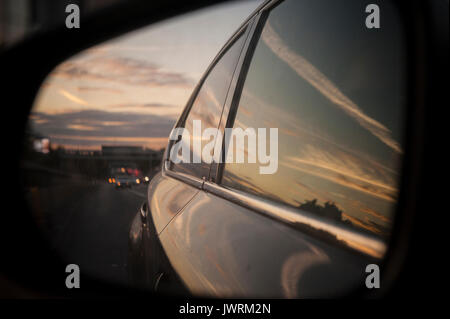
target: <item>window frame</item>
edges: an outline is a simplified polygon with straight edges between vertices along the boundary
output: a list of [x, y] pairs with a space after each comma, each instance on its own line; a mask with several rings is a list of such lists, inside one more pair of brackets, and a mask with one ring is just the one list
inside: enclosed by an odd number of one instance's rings
[[[232, 96], [227, 114], [224, 114], [224, 125], [220, 126], [220, 131], [224, 137], [225, 128], [233, 128], [243, 88], [252, 59], [266, 21], [270, 11], [274, 6], [282, 2], [284, 0], [277, 0], [271, 2], [259, 12], [255, 19], [254, 28], [252, 28], [251, 38], [247, 43], [246, 49], [241, 65], [240, 65], [235, 87], [231, 95]], [[223, 171], [225, 164], [225, 139], [222, 140], [221, 155], [221, 162], [215, 165], [214, 175], [210, 175], [210, 180], [221, 186]]]
[[[232, 90], [232, 84], [237, 75], [240, 71], [238, 68], [239, 61], [245, 51], [247, 43], [249, 39], [249, 34], [254, 23], [254, 18], [257, 12], [256, 12], [248, 18], [238, 29], [222, 48], [210, 64], [193, 91], [182, 113], [172, 129], [184, 127], [185, 122], [198, 95], [204, 83], [213, 69], [225, 54], [236, 42], [241, 36], [244, 37], [244, 42], [239, 57], [234, 66], [233, 75], [228, 87], [224, 104], [222, 107], [222, 113], [220, 117], [218, 126], [220, 126], [221, 120], [222, 122], [224, 106], [230, 94], [234, 94], [234, 90]], [[175, 171], [172, 168], [174, 164], [169, 159], [170, 150], [174, 144], [175, 141], [169, 140], [163, 159], [162, 171], [163, 175], [167, 175], [197, 188], [202, 189], [204, 181], [209, 178], [212, 164], [209, 164], [208, 177], [202, 179], [186, 173]]]

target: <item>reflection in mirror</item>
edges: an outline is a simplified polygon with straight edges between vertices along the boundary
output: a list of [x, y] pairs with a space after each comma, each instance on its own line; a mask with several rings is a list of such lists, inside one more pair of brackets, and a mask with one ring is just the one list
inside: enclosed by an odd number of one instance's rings
[[[245, 28], [223, 54], [207, 76], [191, 106], [183, 127], [189, 132], [190, 136], [189, 148], [190, 150], [190, 163], [180, 163], [173, 166], [174, 170], [194, 176], [201, 179], [209, 176], [209, 164], [204, 162], [202, 158], [202, 154], [195, 154], [194, 141], [200, 141], [202, 150], [210, 141], [207, 139], [202, 138], [203, 130], [207, 128], [217, 128], [228, 91], [238, 59], [242, 50], [245, 38]], [[204, 128], [198, 132], [194, 129], [194, 121], [199, 121]], [[199, 163], [194, 162], [194, 156], [200, 159]]]
[[278, 128], [278, 171], [272, 175], [259, 174], [259, 165], [227, 163], [224, 168], [223, 185], [280, 202], [356, 230], [388, 240], [398, 195], [398, 186], [403, 149], [402, 143], [404, 123], [406, 54], [402, 30], [396, 9], [391, 3], [385, 3], [383, 7], [383, 28], [374, 32], [361, 26], [360, 13], [363, 7], [359, 1], [350, 1], [343, 11], [340, 4], [332, 1], [287, 1], [278, 4], [268, 15], [250, 65], [238, 106], [234, 127], [243, 129], [265, 127]]
[[246, 1], [212, 7], [178, 17], [129, 34], [118, 39], [91, 48], [57, 66], [43, 84], [30, 114], [23, 160], [24, 182], [28, 199], [37, 222], [47, 236], [56, 254], [71, 263], [79, 265], [82, 273], [114, 282], [127, 283], [126, 264], [129, 226], [141, 203], [146, 200], [147, 185], [160, 169], [160, 163], [171, 130], [199, 79], [222, 46], [260, 2]]

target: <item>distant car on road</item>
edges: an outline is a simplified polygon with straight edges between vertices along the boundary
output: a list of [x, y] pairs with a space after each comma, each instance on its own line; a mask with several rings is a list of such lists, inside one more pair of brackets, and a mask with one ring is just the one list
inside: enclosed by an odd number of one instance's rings
[[125, 175], [116, 175], [118, 176], [114, 177], [115, 181], [115, 187], [118, 188], [123, 188], [127, 187], [131, 189], [132, 185], [136, 184], [136, 178], [132, 176], [124, 174]]

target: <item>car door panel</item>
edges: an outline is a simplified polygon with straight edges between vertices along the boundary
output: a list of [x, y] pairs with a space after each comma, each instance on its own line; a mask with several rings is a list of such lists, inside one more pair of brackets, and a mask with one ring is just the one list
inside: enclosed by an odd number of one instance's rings
[[160, 235], [160, 241], [172, 265], [191, 292], [202, 295], [223, 296], [247, 296], [295, 298], [333, 295], [333, 288], [338, 287], [340, 293], [361, 283], [367, 261], [365, 257], [353, 254], [317, 240], [292, 228], [228, 201], [201, 190], [172, 221]]
[[172, 219], [195, 195], [198, 191], [198, 189], [172, 178], [163, 175], [159, 172], [152, 180], [148, 189], [148, 201], [153, 222], [157, 233], [160, 233]]

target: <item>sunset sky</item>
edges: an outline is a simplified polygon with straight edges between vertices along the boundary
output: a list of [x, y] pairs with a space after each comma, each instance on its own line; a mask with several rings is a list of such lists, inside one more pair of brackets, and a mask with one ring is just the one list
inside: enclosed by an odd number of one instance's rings
[[261, 2], [253, 0], [235, 2], [215, 6], [161, 22], [125, 35], [121, 37], [89, 49], [59, 65], [49, 76], [43, 85], [34, 106], [30, 118], [33, 130], [50, 138], [53, 145], [63, 145], [68, 148], [87, 149], [100, 149], [102, 144], [139, 145], [158, 149], [165, 146], [171, 128], [185, 105], [197, 82], [220, 49], [239, 26]]

